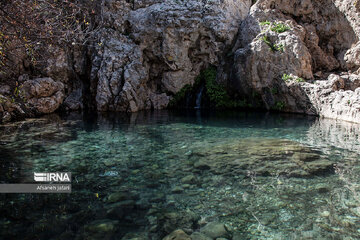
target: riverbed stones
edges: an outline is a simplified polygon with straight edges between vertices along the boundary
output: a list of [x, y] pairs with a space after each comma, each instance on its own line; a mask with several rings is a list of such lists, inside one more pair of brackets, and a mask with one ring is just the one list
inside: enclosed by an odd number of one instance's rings
[[262, 176], [282, 174], [289, 176], [303, 177], [326, 173], [333, 171], [333, 163], [326, 158], [322, 157], [320, 152], [317, 152], [301, 144], [290, 140], [282, 139], [273, 139], [252, 138], [248, 139], [236, 139], [227, 141], [220, 144], [216, 144], [202, 145], [201, 147], [194, 149], [193, 154], [189, 156], [189, 160], [194, 162], [194, 167], [202, 169], [209, 169], [213, 172], [218, 174], [247, 175], [249, 171]]
[[117, 220], [103, 219], [99, 219], [101, 220], [96, 220], [87, 225], [84, 226], [85, 231], [85, 235], [86, 233], [88, 239], [110, 239], [113, 234], [116, 230], [119, 223], [119, 221]]
[[182, 193], [184, 190], [184, 188], [180, 186], [174, 186], [176, 187], [172, 188], [171, 192], [176, 194], [177, 193]]
[[189, 210], [179, 210], [181, 211], [161, 212], [156, 213], [156, 217], [158, 225], [156, 229], [156, 232], [162, 232], [169, 233], [175, 230], [176, 229], [181, 229], [185, 231], [186, 232], [192, 232], [192, 228], [193, 230], [199, 218], [198, 215], [193, 212]]
[[196, 179], [194, 175], [188, 175], [184, 177], [181, 179], [181, 181], [182, 183], [187, 184], [191, 184], [195, 183]]
[[198, 232], [193, 232], [195, 233], [192, 233], [190, 237], [191, 237], [191, 240], [211, 240], [213, 239], [209, 237], [202, 233]]
[[228, 235], [228, 231], [226, 229], [224, 224], [223, 223], [215, 222], [210, 222], [200, 229], [200, 232], [212, 239], [215, 239], [221, 237], [225, 237]]
[[117, 193], [113, 193], [108, 196], [107, 201], [107, 202], [112, 203], [123, 200], [126, 200], [128, 196], [128, 193], [124, 192], [115, 192]]
[[183, 230], [179, 229], [174, 231], [164, 238], [162, 239], [165, 240], [192, 240], [189, 235], [186, 234]]

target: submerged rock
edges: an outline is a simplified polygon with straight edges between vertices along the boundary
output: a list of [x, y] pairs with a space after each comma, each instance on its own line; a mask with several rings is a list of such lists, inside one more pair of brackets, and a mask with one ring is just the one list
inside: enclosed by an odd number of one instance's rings
[[321, 156], [321, 153], [315, 151], [308, 147], [296, 142], [284, 139], [262, 139], [250, 138], [252, 139], [230, 140], [220, 144], [214, 144], [204, 145], [198, 149], [194, 149], [193, 154], [189, 157], [190, 161], [195, 162], [194, 166], [199, 162], [207, 166], [212, 171], [219, 174], [229, 173], [233, 175], [247, 175], [250, 171], [257, 175], [273, 175], [282, 174], [292, 176], [304, 177], [333, 171], [333, 162]]
[[223, 223], [216, 222], [212, 222], [207, 224], [202, 228], [201, 227], [200, 232], [209, 237], [212, 239], [215, 239], [221, 237], [225, 237], [229, 234], [228, 233]]
[[106, 219], [102, 220], [96, 220], [85, 226], [85, 230], [89, 231], [90, 232], [100, 232], [104, 233], [109, 232], [113, 232], [116, 228], [117, 223], [118, 225], [118, 221], [114, 220], [111, 220]]
[[176, 230], [164, 238], [162, 239], [165, 240], [191, 240], [190, 236], [186, 234], [183, 230]]
[[204, 233], [197, 232], [193, 232], [195, 233], [192, 233], [190, 237], [191, 237], [191, 240], [212, 240], [212, 238], [210, 238], [210, 237], [203, 234]]

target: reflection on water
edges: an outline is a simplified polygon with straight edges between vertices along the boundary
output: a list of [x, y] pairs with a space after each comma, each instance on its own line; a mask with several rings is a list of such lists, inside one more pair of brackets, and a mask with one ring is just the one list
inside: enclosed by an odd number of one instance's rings
[[[32, 172], [60, 171], [73, 172], [73, 194], [0, 194], [0, 209], [1, 239], [161, 239], [176, 229], [182, 229], [194, 239], [204, 239], [199, 232], [233, 239], [358, 239], [360, 235], [359, 125], [296, 115], [277, 115], [261, 113], [226, 112], [211, 113], [158, 111], [129, 114], [115, 114], [91, 116], [70, 115], [62, 118], [54, 116], [1, 126], [0, 133], [1, 182], [32, 182]], [[214, 227], [211, 234], [203, 227], [208, 223], [224, 225], [227, 229]]]

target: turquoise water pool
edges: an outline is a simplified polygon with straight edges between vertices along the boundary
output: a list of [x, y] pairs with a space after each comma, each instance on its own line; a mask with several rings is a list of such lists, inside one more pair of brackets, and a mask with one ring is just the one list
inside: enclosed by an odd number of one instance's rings
[[2, 126], [0, 132], [1, 183], [32, 182], [33, 172], [72, 172], [72, 194], [0, 194], [1, 239], [161, 239], [174, 230], [181, 229], [190, 235], [210, 222], [223, 223], [226, 229], [225, 239], [360, 239], [360, 130], [359, 125], [296, 115], [288, 115], [263, 113], [225, 112], [204, 113], [200, 111], [180, 112], [156, 111], [131, 114], [116, 114], [92, 116], [69, 115], [60, 117], [55, 115]]

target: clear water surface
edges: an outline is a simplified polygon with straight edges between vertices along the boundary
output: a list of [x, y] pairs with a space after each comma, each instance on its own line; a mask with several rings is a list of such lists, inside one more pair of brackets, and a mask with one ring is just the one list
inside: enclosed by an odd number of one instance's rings
[[197, 231], [210, 222], [224, 223], [227, 230], [226, 239], [360, 239], [360, 233], [360, 130], [359, 125], [296, 115], [287, 115], [263, 113], [223, 112], [210, 113], [157, 111], [99, 116], [88, 116], [72, 115], [61, 117], [56, 115], [0, 126], [1, 183], [32, 182], [33, 172], [72, 172], [72, 194], [0, 194], [0, 239], [161, 239], [175, 229], [181, 229], [190, 234]]

